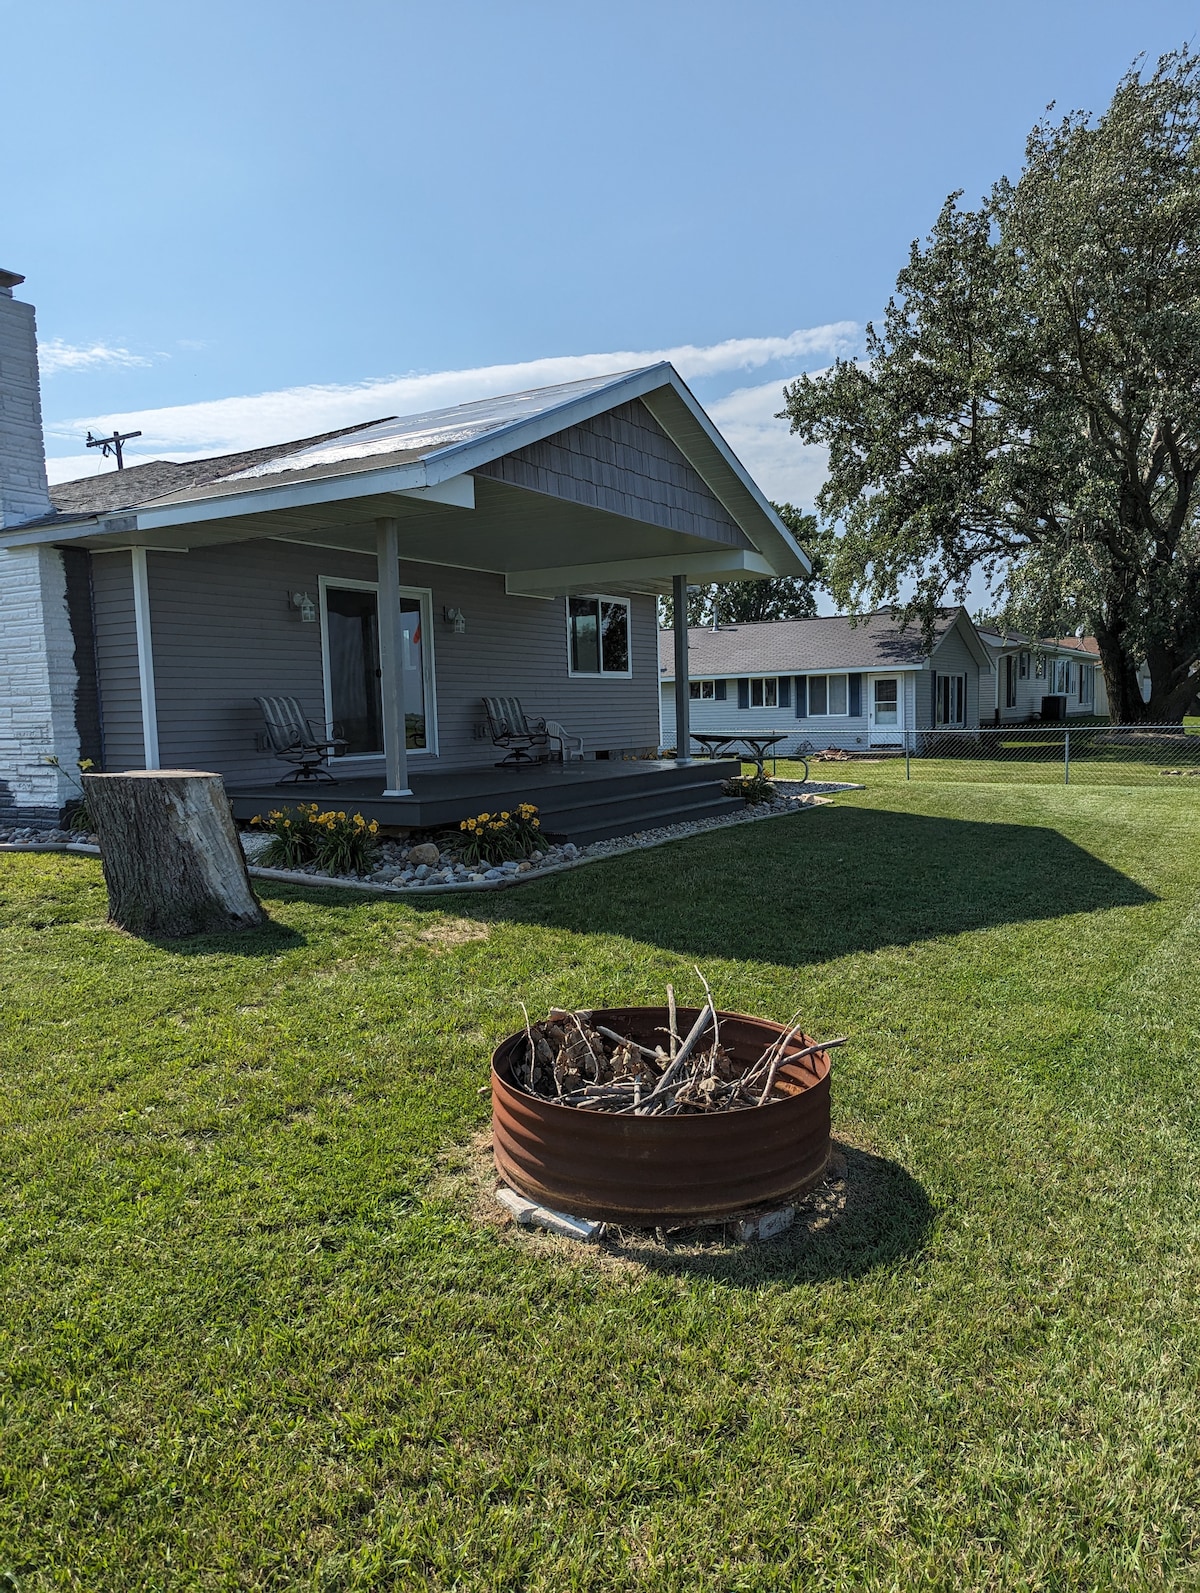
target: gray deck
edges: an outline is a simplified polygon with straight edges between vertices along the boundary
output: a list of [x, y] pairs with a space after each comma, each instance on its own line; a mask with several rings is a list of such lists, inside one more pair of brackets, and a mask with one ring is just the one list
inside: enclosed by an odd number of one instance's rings
[[337, 784], [233, 785], [228, 789], [235, 817], [243, 821], [267, 810], [316, 799], [323, 806], [359, 812], [389, 829], [443, 829], [479, 812], [511, 809], [523, 801], [536, 804], [547, 836], [579, 843], [738, 810], [742, 799], [725, 797], [721, 783], [741, 773], [738, 760], [699, 760], [685, 764], [670, 760], [616, 762], [598, 760], [451, 771], [410, 772], [413, 797], [385, 797], [382, 774], [339, 779]]

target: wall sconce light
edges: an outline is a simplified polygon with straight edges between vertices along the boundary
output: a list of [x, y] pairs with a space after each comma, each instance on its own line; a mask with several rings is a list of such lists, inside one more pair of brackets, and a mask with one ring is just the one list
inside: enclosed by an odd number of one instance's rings
[[443, 607], [443, 618], [446, 624], [451, 627], [455, 634], [464, 634], [467, 628], [465, 615], [461, 609], [456, 607]]
[[291, 604], [300, 612], [300, 618], [303, 623], [314, 623], [317, 618], [317, 605], [307, 592], [292, 592], [291, 597]]

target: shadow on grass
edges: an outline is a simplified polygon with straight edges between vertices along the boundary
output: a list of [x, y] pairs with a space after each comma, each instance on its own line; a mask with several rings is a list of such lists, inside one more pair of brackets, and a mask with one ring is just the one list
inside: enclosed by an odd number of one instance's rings
[[922, 816], [902, 811], [830, 806], [771, 823], [726, 829], [573, 872], [481, 906], [464, 897], [454, 910], [578, 932], [617, 934], [695, 958], [720, 957], [799, 965], [996, 926], [1146, 905], [1157, 897], [1053, 828]]
[[183, 956], [262, 958], [273, 957], [306, 943], [307, 937], [299, 931], [269, 918], [262, 927], [238, 932], [203, 933], [185, 937], [135, 936], [157, 950]]
[[802, 1205], [791, 1228], [775, 1239], [743, 1245], [725, 1244], [702, 1238], [702, 1230], [668, 1237], [665, 1243], [627, 1232], [604, 1249], [654, 1271], [701, 1278], [733, 1287], [753, 1288], [778, 1282], [791, 1284], [853, 1278], [913, 1258], [923, 1250], [932, 1227], [935, 1210], [921, 1185], [899, 1164], [861, 1149], [840, 1145], [846, 1164], [845, 1178], [823, 1186]]

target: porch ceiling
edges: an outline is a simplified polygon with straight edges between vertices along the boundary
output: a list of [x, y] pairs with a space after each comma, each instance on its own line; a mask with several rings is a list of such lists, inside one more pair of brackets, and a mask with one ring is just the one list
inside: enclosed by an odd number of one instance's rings
[[175, 525], [145, 526], [142, 514], [126, 528], [113, 523], [73, 539], [75, 545], [107, 550], [122, 546], [181, 551], [268, 538], [375, 555], [377, 518], [396, 518], [401, 560], [491, 572], [505, 577], [510, 591], [549, 596], [573, 590], [668, 592], [675, 571], [697, 582], [756, 578], [774, 573], [758, 553], [483, 477], [459, 477], [457, 488], [438, 495], [460, 501], [440, 501], [427, 495], [379, 493], [322, 504], [264, 509], [261, 513], [206, 518]]

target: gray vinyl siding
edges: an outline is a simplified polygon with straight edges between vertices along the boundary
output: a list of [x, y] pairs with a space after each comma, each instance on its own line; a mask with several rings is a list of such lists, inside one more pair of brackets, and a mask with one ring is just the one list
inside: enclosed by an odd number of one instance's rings
[[916, 725], [919, 730], [933, 728], [933, 707], [931, 673], [966, 676], [965, 728], [978, 729], [980, 724], [980, 703], [981, 681], [985, 692], [990, 689], [990, 676], [981, 672], [980, 666], [957, 625], [945, 635], [934, 652], [918, 683], [916, 707]]
[[[983, 710], [983, 723], [992, 723], [998, 707], [1000, 723], [1018, 723], [1040, 716], [1042, 696], [1053, 694], [1053, 679], [1036, 676], [1037, 659], [1033, 648], [1015, 648], [1010, 651], [1018, 662], [1021, 651], [1029, 652], [1029, 674], [1023, 679], [1018, 675], [1016, 681], [1016, 706], [1006, 706], [1005, 653], [996, 650], [993, 657], [995, 672], [991, 677]], [[1067, 657], [1074, 667], [1072, 689], [1067, 698], [1067, 716], [1087, 715], [1106, 711], [1107, 702], [1103, 694], [1103, 677], [1097, 660], [1083, 657], [1078, 653], [1048, 652], [1043, 655], [1048, 676], [1052, 672], [1057, 659]], [[1078, 691], [1078, 669], [1081, 663], [1084, 668], [1095, 667], [1096, 705], [1080, 703]], [[1104, 708], [1098, 706], [1103, 700]]]
[[[178, 554], [147, 554], [161, 763], [214, 770], [237, 782], [280, 777], [282, 765], [254, 745], [262, 727], [255, 695], [296, 695], [316, 724], [325, 720], [320, 624], [303, 622], [288, 595], [304, 590], [317, 600], [321, 578], [374, 582], [377, 571], [373, 557], [277, 541], [260, 540]], [[499, 756], [483, 729], [482, 694], [518, 694], [530, 713], [555, 718], [584, 739], [587, 753], [654, 747], [657, 740], [657, 642], [654, 598], [643, 597], [631, 603], [633, 678], [568, 678], [565, 602], [508, 597], [501, 576], [419, 564], [401, 564], [400, 580], [407, 587], [432, 589], [432, 637], [440, 756], [409, 754], [414, 777], [423, 764], [442, 768], [492, 764]], [[102, 699], [110, 768], [142, 766], [142, 741], [129, 553], [97, 557], [96, 604]], [[463, 609], [468, 629], [457, 636], [440, 618], [446, 605]]]
[[506, 483], [739, 548], [752, 545], [698, 473], [642, 403], [636, 400], [508, 455], [475, 471]]
[[128, 550], [94, 553], [92, 561], [92, 576], [95, 634], [95, 648], [103, 737], [104, 768], [111, 771], [145, 767], [133, 594], [132, 557]]

